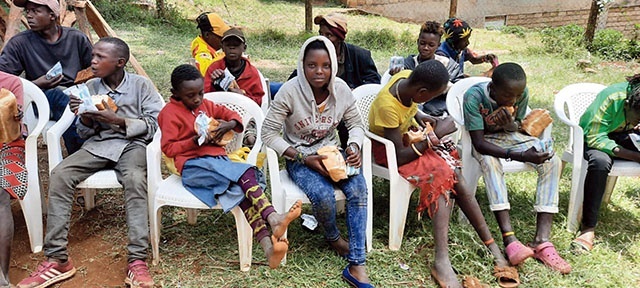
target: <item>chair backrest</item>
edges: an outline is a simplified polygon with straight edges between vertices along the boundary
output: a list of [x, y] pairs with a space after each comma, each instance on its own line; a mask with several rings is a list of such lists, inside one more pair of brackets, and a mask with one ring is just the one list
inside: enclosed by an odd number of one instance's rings
[[[565, 118], [576, 125], [578, 124], [581, 117], [594, 100], [599, 92], [603, 90], [606, 86], [594, 83], [579, 83], [575, 84], [572, 84], [565, 87], [556, 94], [554, 102], [554, 106], [556, 113], [560, 119]], [[569, 133], [568, 147], [572, 147], [574, 140], [574, 133]], [[565, 112], [565, 107], [566, 109], [566, 115]]]
[[259, 70], [258, 72], [262, 85], [264, 93], [261, 104], [261, 108], [264, 114], [266, 115], [266, 113], [270, 104], [271, 94], [269, 82], [269, 80], [263, 76], [263, 75]]
[[378, 84], [366, 84], [358, 87], [351, 92], [356, 100], [357, 107], [362, 119], [364, 125], [364, 129], [367, 130], [369, 129], [369, 121], [368, 117], [370, 108], [372, 103], [384, 85]]
[[[20, 78], [23, 87], [24, 101], [23, 105], [24, 113], [23, 121], [27, 127], [30, 135], [34, 132], [40, 133], [49, 120], [50, 113], [49, 108], [48, 101], [41, 89], [31, 82], [23, 78]], [[35, 115], [34, 105], [38, 111], [38, 116]]]
[[390, 71], [388, 68], [383, 74], [381, 77], [381, 79], [380, 84], [383, 85], [387, 84], [390, 80], [392, 76], [391, 74], [390, 76]]
[[464, 127], [464, 118], [463, 109], [464, 95], [469, 88], [478, 83], [490, 81], [492, 79], [485, 77], [468, 77], [470, 78], [465, 78], [458, 81], [450, 88], [447, 94], [446, 103], [447, 108], [449, 115], [453, 117], [455, 121], [460, 127]]
[[[204, 94], [204, 97], [214, 102], [214, 103], [223, 105], [239, 114], [243, 120], [243, 126], [246, 127], [251, 118], [255, 119], [257, 129], [256, 134], [256, 142], [248, 157], [248, 163], [256, 163], [258, 154], [262, 147], [261, 130], [264, 120], [264, 115], [260, 107], [251, 99], [243, 95], [231, 92], [212, 92]], [[237, 133], [232, 141], [224, 147], [229, 154], [242, 147], [242, 140], [245, 133]]]
[[556, 102], [560, 102], [562, 106], [567, 108], [568, 112], [568, 118], [573, 122], [578, 123], [582, 115], [593, 101], [594, 101], [598, 93], [603, 90], [606, 86], [594, 83], [578, 83], [576, 84], [572, 84], [565, 87], [556, 94]]

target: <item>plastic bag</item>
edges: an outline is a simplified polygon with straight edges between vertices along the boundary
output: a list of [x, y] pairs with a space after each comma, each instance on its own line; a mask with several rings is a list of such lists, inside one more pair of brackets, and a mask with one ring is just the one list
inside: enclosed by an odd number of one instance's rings
[[198, 140], [198, 145], [200, 146], [204, 143], [209, 132], [209, 124], [211, 120], [202, 110], [199, 115], [196, 117], [194, 125], [197, 133], [199, 137]]
[[46, 73], [45, 78], [48, 80], [55, 78], [62, 74], [63, 70], [62, 69], [61, 63], [59, 61]]
[[84, 84], [78, 84], [80, 85], [75, 85], [68, 88], [63, 91], [66, 95], [72, 95], [78, 97], [82, 100], [82, 104], [78, 108], [77, 114], [81, 114], [88, 111], [98, 111], [97, 107], [93, 103], [88, 87]]
[[235, 78], [228, 69], [225, 69], [224, 72], [223, 76], [222, 76], [214, 81], [214, 85], [217, 85], [221, 87], [224, 91], [228, 91], [230, 87], [231, 88], [237, 88], [231, 85], [236, 86], [238, 85], [233, 83], [235, 83]]

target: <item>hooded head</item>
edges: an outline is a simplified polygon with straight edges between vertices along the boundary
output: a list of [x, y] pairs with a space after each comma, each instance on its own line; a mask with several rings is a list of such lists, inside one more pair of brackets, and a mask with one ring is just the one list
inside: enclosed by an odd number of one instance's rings
[[[298, 59], [297, 78], [298, 84], [302, 89], [302, 91], [313, 91], [312, 86], [315, 86], [314, 81], [320, 81], [319, 79], [323, 77], [321, 70], [322, 67], [314, 67], [310, 65], [315, 65], [318, 63], [311, 63], [305, 68], [305, 60], [310, 60], [310, 57], [315, 55], [316, 50], [323, 51], [328, 54], [330, 62], [327, 68], [330, 68], [330, 71], [323, 70], [328, 74], [328, 82], [324, 85], [331, 95], [335, 94], [334, 91], [334, 84], [336, 80], [336, 75], [338, 67], [335, 48], [330, 40], [323, 36], [313, 36], [305, 41], [300, 50]], [[315, 74], [318, 77], [314, 77]]]
[[625, 78], [628, 82], [627, 91], [627, 100], [630, 106], [634, 109], [640, 109], [640, 74], [635, 74], [635, 75], [627, 77]]

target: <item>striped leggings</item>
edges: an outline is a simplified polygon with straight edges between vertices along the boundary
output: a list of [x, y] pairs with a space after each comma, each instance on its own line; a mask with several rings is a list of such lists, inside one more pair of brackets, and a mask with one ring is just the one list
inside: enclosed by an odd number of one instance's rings
[[253, 230], [254, 237], [258, 242], [265, 237], [270, 235], [269, 231], [266, 226], [267, 217], [272, 213], [276, 212], [274, 208], [265, 195], [258, 182], [254, 169], [248, 169], [240, 178], [237, 183], [245, 194], [245, 198], [239, 205]]

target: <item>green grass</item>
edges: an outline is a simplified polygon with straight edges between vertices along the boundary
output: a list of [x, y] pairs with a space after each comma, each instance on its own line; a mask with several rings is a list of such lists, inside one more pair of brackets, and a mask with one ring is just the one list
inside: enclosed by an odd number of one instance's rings
[[[274, 270], [262, 265], [253, 265], [249, 272], [239, 272], [236, 233], [232, 216], [213, 211], [203, 211], [196, 226], [187, 225], [183, 209], [169, 208], [163, 212], [161, 251], [163, 262], [152, 269], [156, 281], [165, 287], [342, 287], [346, 286], [339, 276], [346, 263], [332, 252], [319, 233], [304, 231], [296, 221], [290, 229], [289, 238], [291, 245], [286, 266]], [[530, 259], [519, 270], [524, 287], [631, 287], [640, 285], [640, 202], [638, 197], [639, 183], [635, 179], [625, 178], [619, 181], [608, 207], [602, 210], [596, 249], [589, 255], [573, 255], [569, 245], [574, 236], [564, 230], [570, 189], [570, 164], [563, 173], [560, 188], [560, 213], [554, 218], [552, 239], [559, 251], [573, 265], [573, 272], [562, 277]], [[304, 6], [300, 1], [250, 0], [236, 0], [222, 1], [193, 0], [195, 7], [181, 1], [170, 1], [190, 20], [202, 11], [216, 11], [231, 23], [244, 27], [248, 42], [247, 52], [257, 67], [273, 81], [284, 81], [295, 67], [299, 46], [304, 40]], [[521, 64], [527, 73], [532, 106], [552, 110], [554, 93], [570, 83], [591, 82], [607, 84], [623, 81], [623, 76], [638, 72], [637, 62], [606, 62], [591, 56], [598, 74], [585, 74], [576, 67], [577, 58], [568, 58], [542, 53], [540, 39], [536, 31], [525, 31], [523, 36], [475, 28], [471, 41], [471, 48], [480, 51], [491, 51], [498, 55], [501, 62], [513, 61]], [[401, 251], [388, 251], [389, 183], [381, 179], [374, 179], [374, 249], [368, 255], [367, 267], [372, 281], [379, 287], [405, 286], [414, 287], [436, 287], [428, 272], [433, 260], [432, 223], [428, 220], [418, 221], [416, 213], [417, 192], [412, 197]], [[198, 32], [194, 25], [146, 24], [110, 21], [117, 33], [130, 44], [133, 52], [165, 98], [169, 97], [169, 75], [175, 66], [189, 62], [189, 43]], [[370, 49], [380, 72], [387, 70], [389, 56], [415, 53], [414, 41], [420, 25], [399, 23], [381, 17], [348, 14], [349, 31], [347, 41], [358, 35], [357, 41], [365, 41], [384, 28], [394, 33], [399, 42], [389, 50], [362, 45]], [[452, 221], [450, 232], [450, 254], [453, 265], [460, 275], [474, 275], [495, 288], [497, 284], [492, 276], [492, 259], [470, 226]], [[533, 172], [506, 175], [512, 206], [512, 222], [521, 241], [530, 241], [535, 233], [535, 215], [533, 208], [536, 176]], [[105, 222], [105, 239], [124, 248], [124, 223]], [[488, 208], [485, 186], [481, 182], [476, 194], [494, 236], [499, 235], [496, 222]], [[557, 120], [554, 126], [555, 149], [560, 153], [566, 146], [568, 128]], [[254, 243], [253, 262], [265, 262], [264, 254], [258, 244]], [[488, 69], [488, 64], [466, 67], [467, 73], [478, 74]], [[314, 15], [342, 9], [338, 6], [314, 7]], [[120, 195], [102, 194], [103, 202], [122, 202]], [[120, 214], [124, 214], [122, 206], [110, 207]], [[579, 57], [590, 58], [586, 52], [578, 52]], [[345, 233], [343, 216], [338, 222]], [[407, 264], [409, 270], [401, 269], [399, 264]], [[311, 213], [307, 204], [304, 212]]]

